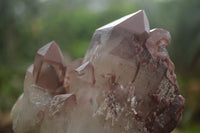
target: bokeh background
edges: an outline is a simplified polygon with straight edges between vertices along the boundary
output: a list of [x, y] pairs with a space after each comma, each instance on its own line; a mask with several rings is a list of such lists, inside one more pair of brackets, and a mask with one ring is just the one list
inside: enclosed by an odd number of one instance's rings
[[79, 57], [83, 57], [88, 47], [90, 40], [95, 29], [123, 16], [134, 12], [140, 9], [144, 9], [149, 19], [151, 28], [162, 28], [170, 31], [172, 37], [172, 41], [168, 49], [170, 55], [176, 67], [175, 71], [177, 75], [180, 88], [180, 92], [186, 99], [186, 108], [184, 112], [182, 121], [174, 132], [177, 133], [200, 133], [200, 0], [0, 0], [0, 133], [7, 133], [12, 132], [9, 117], [9, 113], [13, 105], [19, 96], [23, 91], [23, 82], [26, 70], [29, 65], [33, 63], [36, 52], [42, 46], [53, 40], [57, 42], [68, 61], [73, 60]]

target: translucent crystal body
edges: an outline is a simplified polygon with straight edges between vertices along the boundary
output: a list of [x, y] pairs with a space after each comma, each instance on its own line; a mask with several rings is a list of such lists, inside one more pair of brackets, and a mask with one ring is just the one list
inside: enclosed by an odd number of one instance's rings
[[174, 65], [170, 59], [166, 48], [169, 44], [171, 39], [169, 32], [162, 29], [156, 29], [150, 30], [148, 20], [144, 11], [140, 11], [126, 16], [109, 24], [99, 28], [95, 32], [92, 38], [91, 43], [84, 58], [66, 64], [60, 50], [55, 42], [51, 42], [38, 50], [35, 59], [34, 64], [29, 67], [26, 74], [24, 85], [24, 94], [22, 94], [12, 109], [11, 116], [13, 123], [13, 128], [16, 133], [23, 133], [27, 132], [32, 133], [53, 133], [57, 132], [62, 133], [152, 133], [169, 133], [176, 127], [181, 118], [181, 115], [185, 105], [185, 99], [179, 94], [179, 90], [174, 71]]

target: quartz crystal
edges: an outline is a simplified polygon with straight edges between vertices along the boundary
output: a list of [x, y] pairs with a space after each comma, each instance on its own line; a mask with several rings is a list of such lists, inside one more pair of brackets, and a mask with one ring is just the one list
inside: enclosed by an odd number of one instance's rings
[[34, 63], [28, 68], [24, 83], [24, 92], [18, 99], [11, 112], [11, 116], [13, 124], [14, 133], [169, 133], [175, 128], [180, 121], [185, 104], [185, 100], [179, 93], [179, 89], [174, 71], [174, 65], [170, 59], [166, 48], [170, 42], [170, 36], [169, 32], [162, 29], [156, 29], [150, 30], [148, 20], [144, 10], [138, 12], [128, 15], [97, 29], [94, 34], [87, 52], [83, 59], [78, 59], [70, 63], [66, 63], [62, 54], [57, 44], [53, 41], [39, 49], [36, 55]]

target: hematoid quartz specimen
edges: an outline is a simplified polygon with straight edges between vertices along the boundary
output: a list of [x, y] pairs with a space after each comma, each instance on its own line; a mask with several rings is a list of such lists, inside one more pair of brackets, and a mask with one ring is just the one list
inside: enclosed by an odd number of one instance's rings
[[185, 104], [185, 100], [179, 93], [179, 89], [174, 71], [174, 64], [170, 59], [166, 48], [170, 42], [170, 36], [169, 32], [162, 29], [156, 29], [150, 30], [149, 23], [144, 11], [141, 10], [137, 12], [126, 16], [97, 29], [94, 34], [87, 52], [83, 59], [78, 59], [70, 63], [66, 63], [62, 54], [57, 44], [53, 41], [39, 49], [36, 55], [34, 63], [28, 68], [24, 83], [24, 92], [17, 101], [11, 112], [11, 116], [13, 124], [14, 133], [170, 133], [177, 125], [180, 121]]

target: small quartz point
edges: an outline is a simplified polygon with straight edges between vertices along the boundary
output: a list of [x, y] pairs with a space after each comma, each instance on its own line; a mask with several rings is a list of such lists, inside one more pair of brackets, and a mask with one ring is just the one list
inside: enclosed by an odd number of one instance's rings
[[38, 51], [35, 58], [33, 72], [34, 83], [39, 86], [46, 89], [51, 93], [56, 93], [54, 94], [61, 93], [65, 93], [65, 89], [63, 87], [64, 78], [66, 69], [66, 63], [62, 54], [59, 48], [55, 42], [53, 41], [52, 41], [38, 50]]
[[15, 133], [170, 133], [177, 125], [180, 122], [185, 104], [185, 100], [179, 93], [179, 89], [174, 71], [175, 68], [173, 63], [170, 59], [166, 48], [170, 43], [171, 38], [169, 32], [162, 29], [156, 29], [150, 30], [148, 20], [145, 11], [141, 10], [137, 12], [126, 16], [96, 30], [92, 38], [91, 43], [85, 56], [83, 59], [78, 59], [70, 63], [66, 64], [62, 54], [57, 44], [53, 41], [38, 50], [35, 59], [34, 64], [29, 67], [27, 71], [24, 83], [24, 92], [18, 99], [11, 112], [11, 116], [13, 123], [13, 128]]

